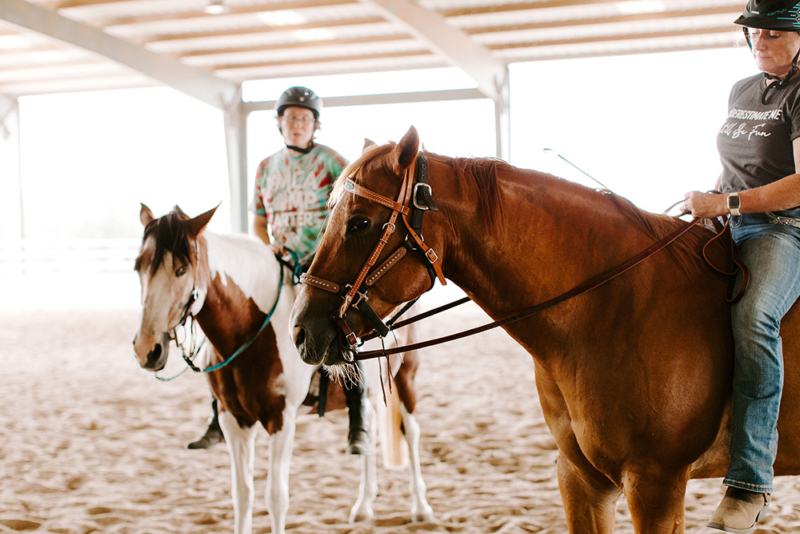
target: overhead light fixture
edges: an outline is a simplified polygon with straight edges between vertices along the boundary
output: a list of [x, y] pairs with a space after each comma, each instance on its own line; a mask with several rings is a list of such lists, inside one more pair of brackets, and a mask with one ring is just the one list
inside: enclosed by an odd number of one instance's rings
[[223, 0], [209, 0], [208, 4], [204, 7], [203, 11], [207, 14], [212, 15], [219, 15], [228, 12], [229, 8], [224, 4]]

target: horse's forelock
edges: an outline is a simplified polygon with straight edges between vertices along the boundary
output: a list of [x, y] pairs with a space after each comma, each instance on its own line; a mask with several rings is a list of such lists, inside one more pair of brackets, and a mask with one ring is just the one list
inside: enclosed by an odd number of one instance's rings
[[182, 263], [187, 264], [191, 263], [191, 255], [189, 239], [183, 228], [182, 221], [189, 219], [176, 205], [174, 210], [168, 214], [149, 223], [145, 229], [143, 243], [152, 236], [154, 243], [152, 250], [152, 258], [145, 258], [144, 254], [149, 251], [144, 250], [136, 260], [135, 269], [137, 272], [149, 262], [150, 276], [154, 275], [163, 262], [166, 252], [170, 252], [173, 257], [173, 261], [177, 260]]

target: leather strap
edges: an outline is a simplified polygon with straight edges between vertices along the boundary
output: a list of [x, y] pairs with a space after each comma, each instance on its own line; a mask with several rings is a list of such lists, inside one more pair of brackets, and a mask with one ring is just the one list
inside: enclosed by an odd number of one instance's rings
[[395, 211], [398, 211], [406, 215], [410, 213], [408, 206], [367, 189], [352, 181], [352, 179], [348, 178], [345, 183], [344, 190], [384, 206]]
[[702, 220], [695, 219], [684, 227], [679, 229], [631, 259], [615, 268], [587, 281], [560, 295], [542, 303], [534, 305], [508, 317], [458, 333], [426, 341], [398, 347], [368, 351], [356, 354], [356, 360], [367, 360], [420, 349], [463, 338], [509, 324], [528, 317], [601, 286], [624, 273], [661, 250], [688, 232]]

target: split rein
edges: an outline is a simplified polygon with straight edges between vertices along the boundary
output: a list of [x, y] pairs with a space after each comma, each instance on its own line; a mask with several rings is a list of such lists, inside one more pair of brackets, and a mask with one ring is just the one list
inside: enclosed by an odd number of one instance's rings
[[[188, 355], [182, 344], [177, 341], [177, 325], [173, 332], [171, 338], [181, 350], [183, 358], [187, 365], [181, 372], [169, 378], [165, 378], [155, 375], [155, 378], [164, 382], [172, 381], [180, 376], [189, 369], [196, 373], [208, 373], [213, 372], [226, 366], [251, 346], [254, 341], [258, 338], [270, 322], [280, 300], [283, 283], [283, 274], [284, 262], [280, 261], [277, 295], [274, 303], [257, 332], [247, 341], [233, 352], [231, 356], [221, 362], [203, 369], [196, 366], [193, 361], [199, 353], [205, 339], [196, 347], [192, 346]], [[194, 317], [189, 311], [197, 295], [196, 290], [193, 290], [190, 298], [186, 305], [183, 317], [178, 326], [184, 326], [188, 318], [191, 322], [189, 329], [189, 335], [192, 339], [192, 345], [194, 338]], [[297, 277], [296, 269], [293, 269], [293, 277]], [[292, 252], [293, 256], [296, 262], [296, 255]]]

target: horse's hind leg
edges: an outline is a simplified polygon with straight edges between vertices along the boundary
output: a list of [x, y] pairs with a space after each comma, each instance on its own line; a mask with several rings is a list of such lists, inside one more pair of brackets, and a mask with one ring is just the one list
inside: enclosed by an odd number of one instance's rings
[[658, 468], [651, 471], [636, 473], [629, 472], [623, 477], [625, 493], [632, 519], [635, 533], [680, 534], [684, 533], [684, 502], [689, 470], [677, 473], [672, 472], [664, 473], [662, 469]]
[[252, 530], [252, 515], [254, 499], [253, 481], [254, 461], [254, 447], [257, 427], [253, 426], [241, 428], [232, 414], [223, 411], [219, 415], [219, 420], [228, 448], [231, 459], [232, 485], [232, 493], [234, 510], [235, 534], [250, 534]]
[[[431, 522], [435, 520], [433, 512], [426, 499], [426, 486], [421, 474], [419, 449], [420, 428], [413, 414], [416, 403], [416, 387], [415, 378], [419, 363], [419, 358], [416, 352], [405, 353], [402, 365], [395, 376], [395, 383], [401, 403], [400, 407], [403, 424], [403, 432], [409, 448], [410, 463], [409, 468], [410, 474], [409, 489], [412, 501], [411, 508], [412, 521], [419, 522]], [[407, 338], [405, 343], [413, 342], [414, 330], [409, 330], [406, 334]]]
[[614, 485], [599, 474], [588, 474], [580, 472], [562, 453], [557, 460], [559, 486], [564, 506], [568, 530], [572, 534], [611, 534], [614, 529], [616, 510], [616, 502], [622, 493]]
[[419, 444], [420, 428], [414, 416], [406, 411], [405, 406], [401, 405], [400, 407], [403, 423], [404, 435], [408, 444], [410, 460], [409, 469], [410, 474], [409, 489], [411, 497], [411, 517], [413, 522], [433, 522], [435, 518], [431, 507], [426, 500], [426, 485], [422, 477], [420, 465]]

